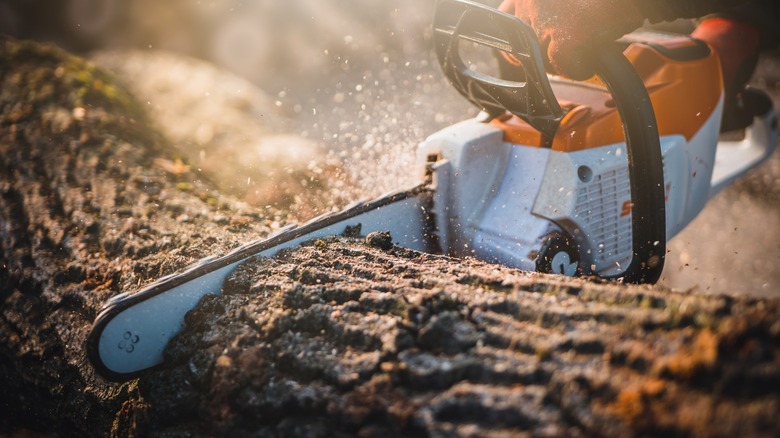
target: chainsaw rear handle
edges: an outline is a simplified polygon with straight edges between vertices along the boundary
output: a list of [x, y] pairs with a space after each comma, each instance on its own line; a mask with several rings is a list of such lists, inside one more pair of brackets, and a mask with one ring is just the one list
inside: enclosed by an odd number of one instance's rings
[[[494, 117], [509, 112], [523, 119], [548, 138], [552, 138], [562, 117], [562, 111], [545, 72], [543, 60], [536, 35], [530, 26], [518, 18], [470, 0], [438, 0], [434, 23], [434, 42], [439, 61], [446, 76], [457, 90], [471, 102]], [[657, 125], [650, 97], [642, 80], [615, 44], [592, 51], [591, 57], [594, 69], [611, 94], [622, 121], [626, 141], [632, 203], [632, 259], [625, 271], [610, 278], [632, 283], [654, 283], [661, 277], [666, 249], [665, 200], [663, 166]], [[520, 82], [492, 77], [469, 68], [462, 60], [459, 51], [460, 39], [512, 54], [520, 63], [524, 70], [525, 82]]]

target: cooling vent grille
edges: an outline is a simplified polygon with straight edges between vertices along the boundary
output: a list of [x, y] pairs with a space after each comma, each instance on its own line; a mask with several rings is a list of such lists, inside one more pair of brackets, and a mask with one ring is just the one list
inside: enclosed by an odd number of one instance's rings
[[574, 214], [592, 244], [593, 262], [598, 268], [621, 261], [631, 254], [632, 245], [631, 215], [630, 210], [624, 210], [624, 202], [630, 199], [630, 186], [629, 175], [627, 167], [621, 167], [594, 176], [590, 182], [579, 187]]

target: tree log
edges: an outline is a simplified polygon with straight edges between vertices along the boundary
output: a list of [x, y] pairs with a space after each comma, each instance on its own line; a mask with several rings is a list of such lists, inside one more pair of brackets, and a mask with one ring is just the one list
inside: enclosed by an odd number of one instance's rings
[[121, 291], [131, 291], [161, 275], [172, 273], [198, 258], [233, 247], [251, 235], [267, 233], [270, 229], [260, 215], [217, 193], [201, 176], [173, 159], [177, 156], [169, 143], [152, 129], [141, 106], [105, 72], [52, 46], [40, 46], [33, 43], [3, 39], [0, 60], [0, 267], [2, 314], [0, 318], [0, 362], [3, 390], [0, 399], [5, 412], [0, 423], [3, 428], [25, 427], [101, 435], [109, 429], [120, 406], [137, 392], [134, 385], [111, 385], [98, 378], [84, 357], [84, 339], [102, 302]]
[[168, 345], [165, 367], [126, 384], [112, 384], [97, 376], [83, 354], [86, 335], [100, 305], [113, 295], [138, 288], [201, 257], [221, 252], [270, 232], [274, 224], [288, 220], [283, 211], [249, 208], [219, 193], [199, 172], [173, 160], [178, 154], [165, 138], [151, 129], [141, 106], [105, 72], [53, 47], [3, 39], [0, 60], [0, 311], [0, 433], [27, 430], [80, 436], [181, 435], [232, 436], [257, 435], [531, 435], [550, 436], [701, 435], [780, 436], [780, 300], [696, 293], [540, 275], [474, 261], [373, 246], [374, 241], [341, 237], [314, 241], [273, 258], [254, 259], [241, 265], [228, 279], [220, 296], [207, 296], [186, 318], [184, 330]]

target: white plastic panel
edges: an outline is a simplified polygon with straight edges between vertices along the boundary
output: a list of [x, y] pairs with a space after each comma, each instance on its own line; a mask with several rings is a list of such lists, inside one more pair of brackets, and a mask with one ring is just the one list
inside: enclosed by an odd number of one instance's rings
[[583, 260], [593, 271], [605, 274], [618, 273], [631, 257], [631, 205], [629, 177], [627, 169], [625, 143], [569, 153], [552, 151], [544, 175], [544, 180], [533, 208], [533, 213], [557, 223], [575, 237], [580, 245]]
[[666, 239], [668, 240], [679, 232], [690, 220], [687, 216], [688, 187], [690, 180], [690, 175], [685, 138], [680, 135], [661, 137], [661, 143], [665, 182], [664, 188], [666, 199]]
[[[565, 229], [576, 238], [580, 245], [583, 261], [594, 271], [603, 275], [617, 274], [630, 263], [632, 249], [631, 196], [625, 144], [620, 143], [597, 148], [569, 153], [552, 151], [544, 175], [544, 179], [532, 211], [536, 215], [547, 218]], [[666, 210], [667, 235], [674, 235], [689, 219], [685, 217], [686, 209], [689, 170], [684, 138], [679, 135], [660, 138], [664, 164], [665, 186], [667, 203]]]
[[483, 215], [472, 243], [476, 257], [482, 260], [527, 270], [535, 270], [536, 254], [544, 237], [554, 230], [561, 230], [548, 220], [533, 215], [531, 211], [542, 181], [550, 151], [549, 149], [523, 146], [512, 146], [503, 180]]
[[745, 138], [741, 141], [719, 141], [717, 149], [709, 196], [713, 196], [725, 187], [770, 156], [776, 147], [778, 139], [776, 113], [770, 110], [765, 116], [755, 118], [753, 123], [746, 133]]
[[484, 210], [498, 189], [508, 160], [510, 145], [503, 142], [503, 131], [495, 126], [472, 119], [450, 126], [426, 139], [418, 148], [418, 158], [422, 163], [428, 155], [438, 155], [444, 160], [439, 167], [441, 171], [436, 178], [437, 194], [434, 205], [437, 219], [446, 218], [446, 225], [440, 228], [440, 238], [446, 235], [446, 241], [442, 239], [442, 246], [447, 248], [447, 253], [454, 256], [474, 256], [472, 245], [473, 238]]

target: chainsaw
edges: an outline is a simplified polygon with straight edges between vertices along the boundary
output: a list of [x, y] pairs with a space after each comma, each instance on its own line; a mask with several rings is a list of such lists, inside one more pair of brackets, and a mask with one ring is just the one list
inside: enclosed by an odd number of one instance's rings
[[[434, 22], [434, 45], [439, 62], [450, 83], [468, 100], [482, 110], [479, 116], [451, 126], [430, 136], [418, 146], [419, 180], [416, 184], [317, 218], [304, 224], [288, 226], [262, 240], [250, 242], [223, 255], [202, 260], [179, 273], [161, 278], [138, 292], [117, 294], [103, 306], [88, 337], [87, 352], [97, 371], [105, 378], [121, 382], [162, 364], [166, 343], [182, 329], [184, 317], [206, 294], [219, 294], [226, 277], [241, 263], [251, 257], [269, 257], [310, 240], [359, 230], [360, 234], [389, 231], [394, 244], [419, 251], [474, 258], [515, 268], [570, 276], [587, 275], [634, 283], [652, 283], [660, 279], [667, 242], [692, 220], [714, 194], [768, 157], [777, 143], [777, 124], [771, 101], [764, 95], [742, 140], [720, 140], [723, 89], [718, 57], [706, 44], [691, 37], [642, 32], [632, 34], [592, 54], [596, 77], [580, 83], [546, 74], [540, 48], [533, 30], [522, 20], [469, 0], [438, 0]], [[489, 75], [464, 61], [464, 48], [477, 46], [506, 56], [520, 75]]]

